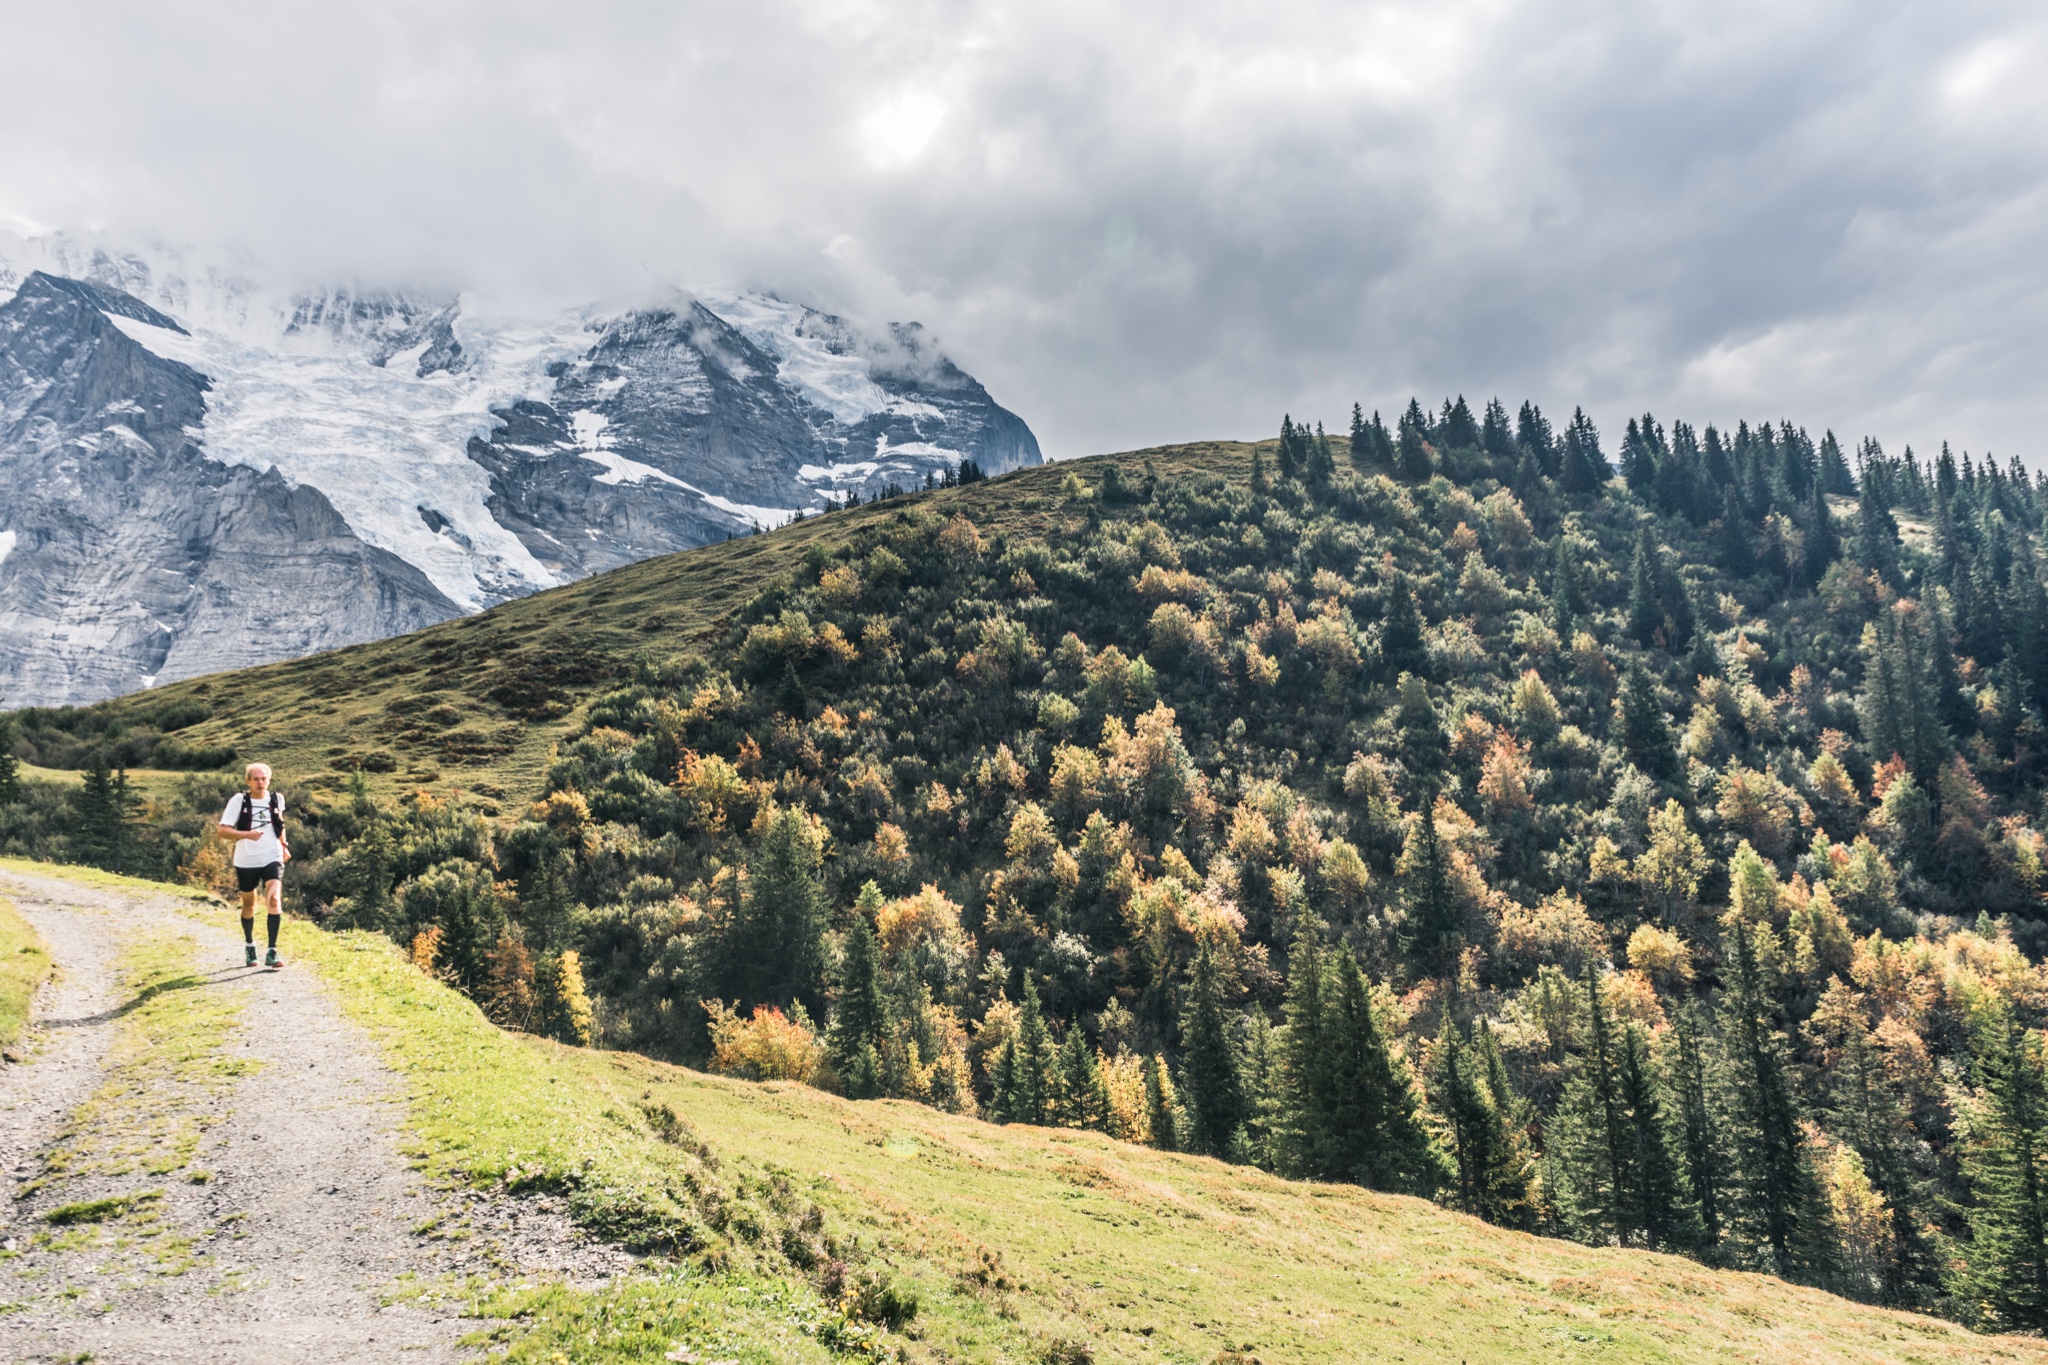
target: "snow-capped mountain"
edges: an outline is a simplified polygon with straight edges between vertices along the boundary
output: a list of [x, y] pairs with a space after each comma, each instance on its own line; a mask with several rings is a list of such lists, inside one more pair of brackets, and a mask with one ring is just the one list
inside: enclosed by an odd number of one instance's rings
[[775, 524], [830, 497], [921, 483], [927, 472], [970, 457], [991, 473], [1040, 462], [1031, 430], [936, 350], [915, 323], [874, 330], [765, 294], [674, 295], [626, 311], [585, 308], [542, 317], [510, 315], [475, 297], [429, 299], [356, 290], [276, 299], [230, 276], [179, 269], [179, 264], [0, 239], [0, 691], [0, 705], [78, 703], [208, 671], [289, 657], [400, 632], [611, 567]]

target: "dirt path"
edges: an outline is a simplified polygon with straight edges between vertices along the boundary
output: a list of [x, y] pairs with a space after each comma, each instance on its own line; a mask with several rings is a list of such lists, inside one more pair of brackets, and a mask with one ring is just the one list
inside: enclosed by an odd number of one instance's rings
[[[450, 1209], [421, 1188], [398, 1152], [397, 1082], [306, 970], [244, 970], [231, 909], [207, 925], [182, 912], [176, 900], [94, 890], [58, 879], [4, 871], [0, 888], [48, 939], [62, 975], [40, 998], [26, 1062], [0, 1073], [0, 1151], [15, 1182], [0, 1263], [0, 1358], [11, 1360], [188, 1361], [458, 1361], [472, 1355], [455, 1343], [471, 1327], [447, 1307], [385, 1302], [404, 1275], [447, 1286], [503, 1252], [480, 1238], [451, 1242], [416, 1231], [446, 1219]], [[115, 1135], [71, 1119], [83, 1102], [117, 1116], [96, 1126], [118, 1130], [123, 1106], [163, 1097], [125, 1094], [114, 1068], [123, 1021], [134, 1011], [116, 975], [121, 950], [136, 934], [188, 935], [192, 975], [179, 989], [218, 991], [239, 1013], [203, 1064], [252, 1063], [195, 1089], [189, 1113], [168, 1119], [200, 1133], [196, 1153], [181, 1169], [150, 1171], [151, 1156], [83, 1160], [65, 1155], [73, 1146], [101, 1152]], [[51, 1210], [114, 1197], [134, 1197], [146, 1188], [142, 1215], [79, 1227], [52, 1227]]]

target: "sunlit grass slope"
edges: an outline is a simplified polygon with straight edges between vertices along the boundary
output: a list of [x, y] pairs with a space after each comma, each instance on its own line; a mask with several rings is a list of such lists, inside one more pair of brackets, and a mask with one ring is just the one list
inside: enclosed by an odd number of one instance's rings
[[[322, 773], [338, 785], [345, 770], [362, 766], [377, 788], [459, 790], [493, 801], [516, 801], [536, 793], [554, 742], [576, 724], [576, 709], [646, 655], [658, 658], [688, 650], [816, 544], [835, 546], [866, 524], [891, 520], [918, 506], [942, 517], [969, 507], [978, 523], [1015, 536], [1042, 532], [1061, 516], [1059, 485], [1081, 461], [1022, 470], [986, 482], [808, 519], [765, 534], [639, 563], [412, 634], [283, 663], [175, 683], [94, 707], [108, 718], [142, 721], [193, 698], [211, 714], [178, 734], [192, 747], [231, 746], [240, 756], [271, 761], [288, 790]], [[1103, 456], [1136, 467], [1148, 458], [1162, 474], [1204, 471], [1247, 477], [1251, 444], [1212, 442]]]
[[[628, 1055], [567, 1048], [498, 1030], [465, 998], [422, 975], [387, 939], [290, 930], [294, 960], [317, 972], [407, 1082], [411, 1154], [431, 1176], [448, 1183], [556, 1191], [592, 1231], [672, 1251], [610, 1287], [505, 1286], [476, 1300], [484, 1316], [510, 1320], [479, 1329], [520, 1360], [655, 1361], [688, 1357], [755, 1362], [874, 1358], [996, 1362], [1127, 1361], [1214, 1362], [1497, 1361], [2048, 1362], [2048, 1342], [1974, 1335], [1951, 1323], [1867, 1307], [1760, 1276], [1713, 1271], [1676, 1257], [1598, 1249], [1501, 1230], [1414, 1199], [1280, 1180], [1246, 1168], [1151, 1151], [1082, 1132], [994, 1126], [899, 1102], [850, 1102], [796, 1085], [733, 1082]], [[893, 1335], [852, 1320], [789, 1262], [783, 1248], [814, 1231], [849, 1262], [848, 1281], [879, 1270], [918, 1295], [918, 1314]], [[190, 890], [8, 859], [7, 865], [110, 888], [195, 899]]]
[[[849, 1236], [921, 1293], [914, 1358], [999, 1361], [1056, 1360], [1059, 1342], [1086, 1342], [1099, 1361], [1318, 1361], [1724, 1360], [1823, 1361], [2048, 1361], [2048, 1345], [1976, 1335], [1941, 1321], [1869, 1308], [1760, 1276], [1716, 1272], [1676, 1257], [1601, 1250], [1501, 1230], [1414, 1199], [1287, 1181], [1205, 1159], [1163, 1154], [1082, 1132], [998, 1127], [899, 1102], [850, 1102], [793, 1084], [742, 1084], [627, 1055], [575, 1050], [499, 1032], [467, 1000], [420, 975], [388, 942], [369, 935], [305, 936], [303, 949], [411, 1083], [419, 1157], [442, 1177], [542, 1185], [573, 1171], [586, 1220], [635, 1228], [673, 1212], [710, 1169], [729, 1191], [788, 1208], [815, 1201], [841, 1239]], [[620, 1358], [644, 1313], [618, 1317]], [[728, 1229], [735, 1253], [746, 1252], [747, 1233]], [[579, 1332], [611, 1320], [585, 1312]], [[685, 1278], [676, 1293], [706, 1292]]]

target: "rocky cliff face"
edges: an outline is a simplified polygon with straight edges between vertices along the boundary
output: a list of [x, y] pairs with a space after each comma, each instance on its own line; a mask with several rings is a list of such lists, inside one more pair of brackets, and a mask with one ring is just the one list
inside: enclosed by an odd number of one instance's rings
[[967, 457], [992, 474], [1040, 461], [1033, 434], [908, 324], [872, 331], [762, 294], [674, 300], [617, 314], [586, 310], [542, 319], [496, 316], [473, 301], [340, 292], [267, 304], [249, 288], [176, 276], [141, 261], [98, 256], [32, 271], [0, 261], [0, 705], [81, 703], [193, 674], [299, 655], [403, 631], [630, 561], [746, 533], [838, 496], [912, 486]]
[[175, 332], [175, 322], [127, 296], [37, 273], [0, 310], [0, 526], [7, 553], [0, 561], [0, 697], [10, 704], [68, 702], [115, 694], [167, 679], [297, 655], [423, 626], [455, 614], [458, 608], [413, 566], [357, 537], [318, 489], [290, 485], [276, 473], [211, 461], [200, 446], [209, 380], [188, 366], [153, 354], [113, 324], [116, 317]]

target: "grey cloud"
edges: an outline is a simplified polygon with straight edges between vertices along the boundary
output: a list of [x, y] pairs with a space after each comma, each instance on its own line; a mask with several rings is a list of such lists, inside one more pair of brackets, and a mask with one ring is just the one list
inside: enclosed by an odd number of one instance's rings
[[1338, 423], [1354, 398], [1382, 408], [1456, 392], [1588, 407], [1609, 428], [1646, 407], [1703, 421], [1777, 416], [1900, 442], [2038, 454], [2048, 342], [2048, 99], [2034, 74], [2048, 57], [2048, 19], [2021, 4], [1578, 3], [982, 5], [817, 4], [9, 6], [0, 53], [0, 223], [237, 252], [282, 277], [560, 299], [751, 283], [865, 317], [919, 317], [1059, 454], [1273, 429], [1282, 410]]

